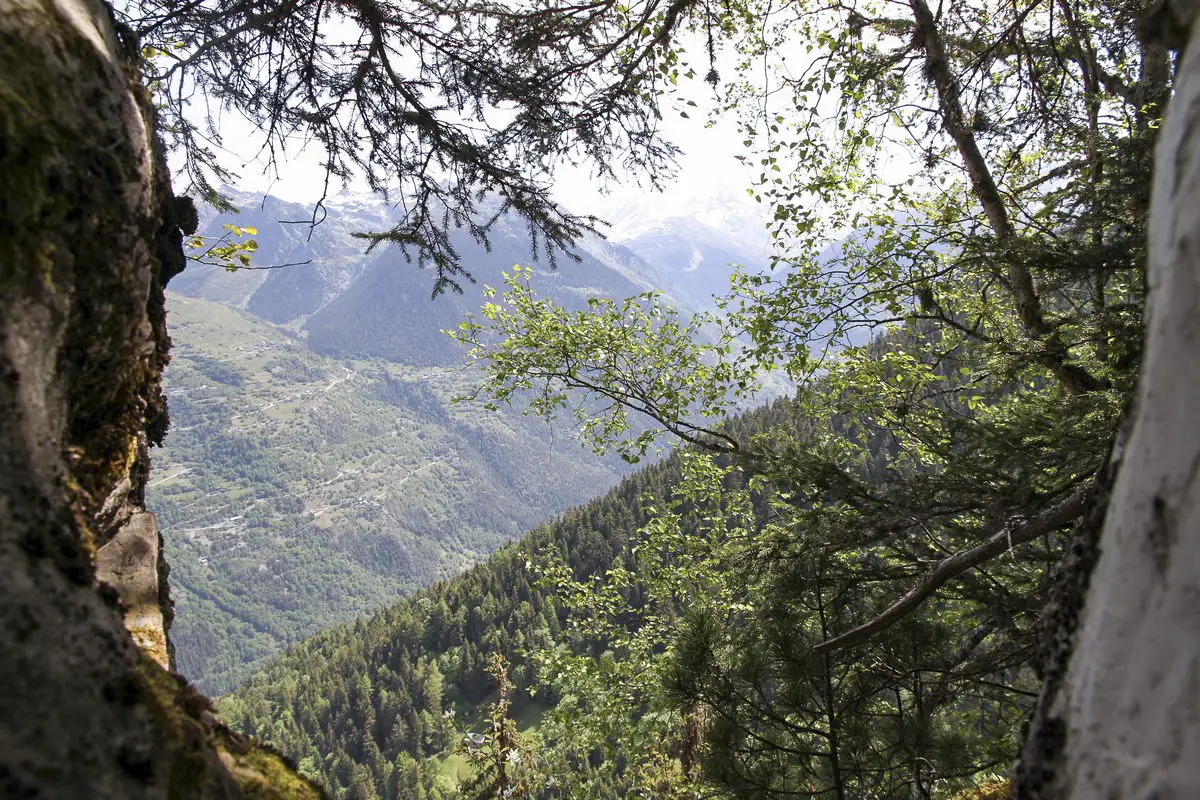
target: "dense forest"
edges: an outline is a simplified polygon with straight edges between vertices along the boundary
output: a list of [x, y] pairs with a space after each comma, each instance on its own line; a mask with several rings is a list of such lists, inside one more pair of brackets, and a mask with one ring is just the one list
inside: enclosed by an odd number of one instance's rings
[[[332, 789], [352, 797], [458, 797], [453, 769], [464, 763], [452, 757], [467, 728], [483, 730], [483, 707], [495, 698], [495, 680], [488, 672], [490, 653], [507, 653], [515, 692], [513, 715], [533, 726], [562, 700], [553, 686], [543, 687], [543, 666], [534, 656], [545, 648], [561, 645], [586, 653], [603, 652], [608, 642], [587, 632], [588, 615], [574, 608], [546, 581], [541, 566], [566, 564], [576, 580], [596, 579], [617, 568], [637, 572], [639, 531], [650, 520], [650, 497], [669, 497], [680, 479], [683, 459], [675, 457], [635, 473], [606, 495], [530, 532], [518, 543], [504, 547], [483, 564], [422, 591], [413, 598], [375, 616], [310, 637], [250, 679], [246, 686], [220, 700], [222, 714], [233, 726], [271, 742]], [[771, 429], [796, 427], [795, 406], [784, 400], [731, 422], [731, 431], [745, 438]], [[597, 754], [592, 788], [598, 797], [625, 797], [635, 776], [622, 780]], [[636, 582], [622, 592], [622, 604], [635, 615], [646, 603], [646, 587]]]
[[[174, 429], [156, 456], [146, 499], [164, 534], [176, 609], [173, 631], [177, 668], [207, 694], [225, 694], [282, 647], [318, 630], [381, 609], [417, 589], [475, 563], [546, 518], [603, 492], [631, 468], [615, 457], [600, 460], [565, 441], [554, 447], [555, 431], [514, 413], [498, 415], [450, 400], [472, 385], [462, 371], [373, 360], [330, 359], [313, 353], [293, 332], [224, 305], [172, 294], [169, 309], [176, 354], [165, 378]], [[556, 466], [551, 480], [543, 473], [547, 458]]]
[[[716, 465], [690, 450], [628, 478], [613, 492], [534, 531], [481, 565], [377, 616], [318, 635], [297, 646], [220, 704], [229, 722], [278, 746], [312, 776], [346, 797], [460, 797], [459, 780], [475, 773], [459, 752], [465, 734], [492, 730], [485, 709], [497, 699], [488, 654], [505, 654], [514, 688], [510, 715], [524, 728], [531, 765], [524, 780], [540, 787], [531, 797], [693, 796], [697, 720], [669, 698], [703, 680], [727, 693], [722, 699], [729, 748], [768, 719], [781, 720], [769, 739], [791, 761], [797, 744], [814, 735], [830, 749], [815, 751], [803, 784], [810, 790], [883, 797], [916, 796], [922, 783], [942, 797], [973, 787], [999, 794], [1038, 686], [1030, 663], [1049, 567], [1062, 552], [1050, 541], [1023, 554], [1022, 564], [999, 564], [865, 646], [814, 664], [803, 659], [810, 644], [877, 613], [892, 586], [902, 586], [914, 577], [897, 556], [823, 562], [804, 552], [805, 570], [785, 575], [786, 601], [810, 606], [803, 620], [761, 620], [746, 601], [776, 587], [777, 575], [747, 598], [743, 587], [722, 584], [721, 571], [741, 576], [746, 564], [716, 563], [677, 531], [696, 530], [711, 534], [713, 500], [761, 538], [729, 548], [722, 558], [785, 557], [768, 494], [725, 456]], [[706, 635], [706, 626], [750, 626], [745, 635], [767, 636], [783, 670], [747, 663], [732, 677], [705, 674], [719, 666], [688, 663], [669, 650], [663, 614], [694, 635]], [[725, 431], [737, 440], [812, 435], [797, 403], [782, 401], [730, 422]], [[882, 489], [888, 478], [888, 439], [876, 430], [865, 437], [871, 455], [858, 475], [863, 487]], [[692, 495], [684, 479], [702, 472], [718, 478], [720, 497]], [[705, 590], [697, 593], [682, 581], [704, 574]], [[725, 598], [731, 608], [696, 607]], [[678, 526], [674, 535], [659, 527], [669, 518]], [[554, 789], [552, 782], [566, 773], [570, 781]], [[917, 564], [927, 547], [906, 556]]]

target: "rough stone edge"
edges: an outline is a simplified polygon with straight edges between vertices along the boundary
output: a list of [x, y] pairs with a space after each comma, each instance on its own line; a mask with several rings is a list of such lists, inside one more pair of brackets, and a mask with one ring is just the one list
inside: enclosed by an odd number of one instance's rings
[[[27, 589], [51, 581], [50, 593], [102, 639], [121, 629], [115, 613], [116, 594], [92, 580], [92, 555], [144, 505], [147, 438], [160, 440], [166, 429], [165, 407], [159, 381], [169, 351], [162, 291], [171, 271], [183, 266], [176, 201], [171, 197], [161, 146], [155, 141], [151, 148], [153, 193], [164, 201], [156, 239], [159, 267], [145, 300], [154, 343], [132, 399], [117, 386], [116, 404], [95, 400], [99, 410], [82, 420], [62, 395], [89, 383], [77, 373], [93, 367], [57, 350], [80, 330], [63, 330], [94, 321], [75, 293], [75, 280], [58, 286], [63, 257], [23, 220], [15, 203], [4, 208], [11, 218], [0, 220], [0, 242], [9, 258], [0, 283], [13, 314], [34, 313], [51, 336], [20, 340], [20, 331], [9, 324], [5, 346], [23, 351], [22, 359], [2, 363], [9, 398], [23, 414], [8, 423], [29, 422], [33, 439], [9, 430], [5, 456], [11, 482], [0, 497], [0, 513], [22, 523], [28, 534], [5, 545], [23, 547], [28, 560], [10, 566]], [[87, 706], [103, 687], [104, 705], [126, 722], [144, 717], [146, 728], [133, 741], [148, 741], [150, 750], [118, 750], [117, 765], [97, 762], [93, 785], [114, 787], [165, 768], [169, 774], [167, 788], [143, 778], [144, 796], [193, 797], [322, 797], [321, 793], [275, 752], [228, 730], [211, 714], [211, 705], [181, 678], [162, 669], [119, 634], [106, 648], [109, 667], [125, 663], [124, 677], [78, 693], [77, 702]], [[112, 65], [119, 57], [107, 6], [94, 0], [57, 0], [53, 3], [16, 3], [0, 11], [0, 25], [17, 25], [16, 13], [45, 14], [31, 24], [42, 25], [50, 45], [36, 52], [79, 61], [82, 46]], [[47, 218], [58, 220], [73, 198], [53, 196], [53, 187], [43, 186], [39, 163], [34, 170], [22, 190], [46, 193]], [[23, 776], [19, 763], [0, 764], [0, 789], [39, 792], [40, 777]], [[136, 98], [144, 131], [153, 129], [153, 111], [126, 57], [129, 92]], [[163, 617], [171, 616], [165, 565], [157, 572]], [[0, 104], [9, 103], [7, 120], [19, 119], [22, 110], [12, 104], [30, 98], [10, 93], [0, 96]], [[41, 363], [57, 373], [34, 378], [21, 367]], [[64, 153], [39, 137], [35, 144], [53, 161]], [[23, 145], [19, 128], [0, 130], [10, 145]], [[22, 272], [21, 264], [43, 264], [41, 278]], [[50, 490], [42, 502], [19, 490], [33, 488]], [[23, 478], [10, 470], [28, 460], [30, 471]], [[55, 776], [41, 786], [54, 794]], [[47, 702], [62, 701], [61, 696], [47, 694]], [[166, 765], [152, 762], [169, 753]], [[0, 89], [21, 88], [19, 80]], [[34, 223], [43, 209], [35, 203]], [[8, 642], [18, 654], [20, 640]]]

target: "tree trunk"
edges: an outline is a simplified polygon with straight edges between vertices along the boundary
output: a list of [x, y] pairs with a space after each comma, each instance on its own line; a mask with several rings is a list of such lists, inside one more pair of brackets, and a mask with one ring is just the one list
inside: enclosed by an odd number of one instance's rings
[[207, 701], [168, 671], [170, 607], [158, 531], [144, 505], [148, 443], [162, 438], [167, 424], [159, 377], [168, 357], [163, 288], [183, 264], [180, 227], [194, 226], [194, 210], [172, 197], [149, 98], [136, 79], [136, 44], [117, 39], [108, 7], [99, 0], [0, 0], [0, 420], [0, 797], [86, 798], [319, 796], [276, 755], [221, 727]]
[[[1082, 556], [1068, 563], [1055, 638], [1067, 653], [1050, 661], [1043, 694], [1017, 775], [1017, 796], [1027, 798], [1104, 798], [1138, 800], [1200, 797], [1200, 412], [1200, 142], [1200, 45], [1192, 28], [1192, 49], [1184, 59], [1156, 153], [1150, 228], [1148, 321], [1143, 364], [1129, 437], [1115, 449], [1113, 461], [1118, 467], [1106, 510], [1094, 523], [1100, 537], [1090, 556], [1086, 523], [1078, 538]], [[1169, 28], [1188, 30], [1194, 17], [1194, 1], [1166, 2]]]

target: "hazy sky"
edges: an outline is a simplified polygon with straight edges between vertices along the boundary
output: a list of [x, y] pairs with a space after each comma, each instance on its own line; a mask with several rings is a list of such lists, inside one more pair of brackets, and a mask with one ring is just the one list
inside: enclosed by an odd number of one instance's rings
[[[706, 128], [702, 114], [696, 112], [688, 120], [672, 115], [663, 121], [669, 139], [683, 150], [676, 179], [665, 188], [662, 196], [663, 204], [681, 206], [695, 199], [714, 193], [743, 193], [750, 184], [751, 172], [733, 157], [744, 150], [733, 120], [723, 120], [712, 128]], [[288, 162], [280, 167], [278, 179], [264, 173], [264, 163], [254, 159], [256, 137], [252, 125], [229, 114], [220, 123], [230, 166], [240, 175], [239, 188], [270, 193], [293, 201], [312, 202], [320, 196], [323, 177], [320, 152], [316, 146], [291, 154]], [[559, 198], [572, 212], [604, 214], [630, 198], [643, 197], [651, 192], [647, 184], [640, 187], [631, 179], [618, 184], [609, 184], [607, 196], [586, 168], [569, 167], [560, 171], [556, 181]]]
[[[733, 156], [746, 152], [734, 120], [722, 120], [712, 128], [705, 128], [703, 114], [695, 113], [690, 119], [683, 119], [672, 115], [663, 120], [667, 138], [683, 150], [676, 178], [663, 188], [663, 202], [668, 205], [685, 206], [697, 198], [716, 193], [744, 193], [757, 173], [753, 173]], [[563, 170], [558, 181], [558, 190], [565, 205], [578, 212], [603, 214], [627, 199], [644, 196], [650, 192], [648, 184], [641, 187], [631, 180], [609, 187], [611, 193], [605, 197], [585, 170]]]
[[[722, 119], [711, 128], [706, 127], [707, 112], [717, 104], [712, 88], [698, 79], [680, 81], [680, 103], [690, 99], [698, 105], [686, 108], [690, 116], [684, 119], [668, 105], [664, 107], [663, 129], [667, 138], [683, 150], [676, 178], [663, 190], [662, 201], [664, 207], [681, 207], [712, 194], [744, 196], [754, 174], [734, 158], [745, 151], [735, 118]], [[219, 123], [227, 156], [225, 163], [239, 175], [238, 189], [267, 192], [297, 202], [311, 202], [320, 197], [324, 175], [320, 165], [321, 155], [317, 146], [289, 153], [287, 162], [279, 167], [278, 176], [264, 174], [264, 164], [254, 157], [262, 140], [252, 125], [235, 113], [225, 112]], [[630, 199], [646, 197], [651, 191], [646, 184], [639, 186], [631, 178], [608, 186], [605, 195], [586, 167], [562, 169], [556, 177], [557, 194], [564, 206], [576, 213], [592, 213], [604, 216]], [[350, 186], [351, 191], [365, 191], [365, 185]], [[333, 185], [331, 192], [337, 192], [342, 187]]]
[[[745, 193], [761, 170], [746, 166], [735, 157], [747, 153], [733, 113], [706, 128], [709, 110], [719, 106], [715, 90], [698, 78], [681, 79], [674, 111], [671, 102], [664, 103], [663, 130], [667, 138], [683, 150], [676, 175], [656, 201], [645, 180], [641, 185], [631, 176], [606, 187], [607, 194], [590, 175], [588, 166], [561, 169], [556, 176], [556, 197], [571, 212], [611, 218], [632, 200], [643, 201], [638, 205], [663, 220], [674, 210], [693, 208], [715, 195], [744, 202], [746, 218], [766, 220], [766, 206], [751, 202]], [[296, 202], [313, 202], [321, 196], [324, 172], [320, 165], [322, 156], [317, 146], [291, 152], [273, 175], [264, 174], [264, 164], [253, 157], [262, 140], [248, 121], [228, 111], [218, 123], [227, 153], [225, 164], [239, 174], [238, 189], [271, 193]], [[768, 96], [776, 94], [765, 90], [775, 81], [773, 69], [787, 67], [788, 74], [803, 70], [809, 58], [796, 42], [796, 53], [772, 53], [770, 68], [755, 69], [755, 75], [761, 75], [761, 91]], [[915, 171], [909, 155], [900, 149], [886, 147], [878, 169], [898, 180]], [[680, 39], [694, 64], [707, 64], [707, 54], [684, 34]], [[737, 71], [729, 61], [733, 54], [717, 52], [717, 67], [722, 75], [734, 75]], [[698, 105], [686, 108], [691, 117], [682, 119], [677, 110], [689, 99]], [[789, 111], [786, 92], [779, 100], [785, 114]], [[351, 192], [365, 192], [365, 184], [348, 186]], [[343, 187], [334, 184], [329, 191], [335, 196]]]

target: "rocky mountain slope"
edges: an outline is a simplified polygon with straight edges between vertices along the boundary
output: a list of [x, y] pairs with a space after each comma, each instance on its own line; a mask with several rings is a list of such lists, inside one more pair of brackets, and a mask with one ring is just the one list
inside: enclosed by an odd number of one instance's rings
[[758, 207], [745, 197], [716, 193], [688, 205], [677, 207], [665, 205], [651, 197], [617, 208], [609, 215], [611, 226], [607, 231], [609, 237], [657, 268], [663, 280], [675, 287], [682, 300], [693, 308], [706, 309], [713, 307], [713, 298], [728, 292], [730, 275], [735, 264], [750, 272], [762, 272], [769, 264], [769, 239]]

